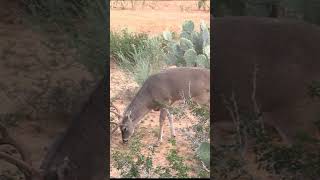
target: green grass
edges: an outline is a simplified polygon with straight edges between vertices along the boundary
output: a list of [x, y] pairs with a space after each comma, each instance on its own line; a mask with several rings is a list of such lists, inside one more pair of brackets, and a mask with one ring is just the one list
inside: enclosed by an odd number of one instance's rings
[[145, 33], [133, 33], [128, 31], [128, 29], [124, 29], [119, 32], [110, 31], [110, 55], [116, 58], [117, 61], [120, 61], [121, 59], [120, 55], [127, 59], [129, 59], [129, 61], [133, 60], [133, 57], [132, 52], [134, 52], [134, 48], [139, 48], [143, 46], [144, 42], [144, 41], [148, 39], [148, 35]]
[[176, 142], [175, 138], [170, 138], [169, 137], [168, 142], [174, 146], [176, 146]]
[[154, 167], [153, 160], [153, 156], [155, 152], [154, 149], [149, 149], [148, 155], [144, 155], [140, 152], [143, 146], [141, 142], [141, 134], [137, 134], [133, 136], [128, 145], [130, 149], [125, 151], [117, 150], [112, 150], [112, 156], [113, 162], [112, 166], [116, 168], [120, 171], [121, 177], [133, 178], [142, 177], [170, 177], [168, 178], [177, 177], [188, 177], [188, 173], [191, 169], [185, 163], [185, 159], [179, 154], [176, 148], [176, 143], [174, 139], [171, 139], [170, 142], [173, 146], [173, 148], [169, 150], [165, 157], [168, 161], [170, 165], [166, 167], [158, 166]]
[[188, 172], [190, 171], [190, 167], [188, 166], [184, 163], [185, 159], [181, 156], [178, 153], [176, 149], [170, 149], [168, 154], [166, 158], [169, 162], [169, 164], [170, 168], [176, 171], [176, 177], [179, 178], [184, 178], [188, 177]]
[[117, 35], [115, 36], [111, 34], [113, 36], [113, 40], [111, 42], [111, 48], [112, 54], [116, 57], [116, 61], [118, 64], [124, 71], [133, 76], [134, 80], [140, 85], [144, 84], [143, 83], [150, 75], [160, 71], [165, 65], [164, 58], [165, 54], [163, 48], [161, 48], [163, 42], [161, 38], [157, 37], [149, 38], [145, 39], [145, 35], [129, 34], [124, 30], [122, 35]]

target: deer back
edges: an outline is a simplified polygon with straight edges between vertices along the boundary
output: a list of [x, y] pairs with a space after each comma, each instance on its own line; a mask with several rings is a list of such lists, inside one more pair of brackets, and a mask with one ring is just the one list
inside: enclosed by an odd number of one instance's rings
[[209, 98], [210, 86], [210, 72], [208, 69], [200, 68], [175, 68], [171, 69], [168, 69], [164, 71], [157, 74], [151, 76], [147, 79], [145, 83], [149, 86], [147, 90], [154, 100], [164, 101], [168, 100], [173, 101], [180, 100], [184, 98], [188, 98], [189, 96], [194, 97], [205, 95]]

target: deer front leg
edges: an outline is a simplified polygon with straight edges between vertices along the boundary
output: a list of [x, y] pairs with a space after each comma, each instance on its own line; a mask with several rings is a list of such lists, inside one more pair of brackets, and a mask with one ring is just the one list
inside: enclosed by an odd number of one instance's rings
[[161, 144], [163, 137], [163, 128], [165, 117], [166, 119], [167, 111], [165, 109], [161, 109], [160, 111], [160, 115], [159, 120], [160, 128], [158, 142], [157, 141], [156, 146], [159, 146]]
[[170, 128], [171, 132], [171, 136], [173, 139], [176, 135], [175, 136], [175, 131], [173, 123], [173, 115], [168, 111], [170, 110], [166, 109], [167, 116], [169, 120]]

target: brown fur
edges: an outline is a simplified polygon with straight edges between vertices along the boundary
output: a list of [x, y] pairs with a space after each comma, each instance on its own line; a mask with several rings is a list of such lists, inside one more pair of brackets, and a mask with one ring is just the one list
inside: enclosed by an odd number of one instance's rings
[[181, 100], [183, 97], [188, 98], [189, 94], [189, 81], [190, 83], [190, 96], [197, 102], [203, 104], [209, 102], [210, 98], [209, 91], [210, 93], [210, 71], [206, 69], [198, 68], [172, 68], [153, 75], [148, 78], [124, 112], [124, 118], [122, 122], [123, 125], [120, 128], [122, 132], [122, 136], [123, 140], [127, 140], [133, 133], [135, 127], [139, 122], [149, 111], [154, 110], [161, 112], [160, 119], [160, 127], [162, 127], [163, 121], [168, 114], [160, 104], [164, 104], [169, 105], [178, 100]]

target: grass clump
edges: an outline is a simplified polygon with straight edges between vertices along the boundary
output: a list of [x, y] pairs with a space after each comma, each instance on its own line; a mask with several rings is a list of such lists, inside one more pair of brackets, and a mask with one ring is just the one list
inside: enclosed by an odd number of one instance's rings
[[175, 149], [170, 149], [170, 150], [166, 158], [169, 162], [169, 164], [170, 168], [176, 171], [176, 177], [179, 178], [184, 178], [188, 177], [188, 172], [190, 169], [191, 168], [184, 164], [184, 158], [178, 154], [177, 150]]
[[124, 29], [119, 32], [111, 31], [110, 34], [110, 55], [116, 58], [117, 61], [121, 61], [121, 57], [119, 56], [124, 56], [126, 59], [133, 60], [133, 57], [132, 52], [134, 52], [134, 49], [142, 47], [144, 45], [144, 41], [148, 39], [148, 35], [144, 33], [132, 33], [127, 30], [129, 29]]
[[146, 79], [151, 75], [158, 72], [165, 66], [164, 57], [165, 56], [164, 51], [161, 47], [162, 42], [161, 38], [155, 37], [144, 40], [139, 46], [132, 44], [132, 52], [124, 52], [120, 50], [117, 55], [118, 57], [117, 62], [123, 70], [124, 69], [127, 73], [133, 76], [134, 80], [141, 86]]

